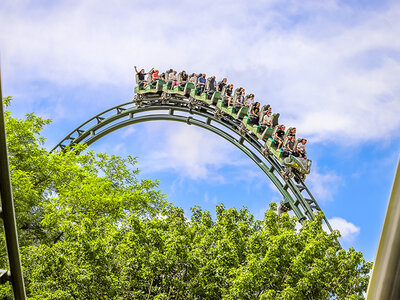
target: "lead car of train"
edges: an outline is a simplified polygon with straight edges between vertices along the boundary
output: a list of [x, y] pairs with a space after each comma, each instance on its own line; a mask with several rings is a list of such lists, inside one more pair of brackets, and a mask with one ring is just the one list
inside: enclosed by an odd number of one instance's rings
[[[216, 115], [231, 119], [235, 123], [242, 134], [248, 133], [255, 136], [264, 143], [264, 155], [273, 154], [285, 168], [284, 169], [283, 177], [293, 177], [298, 182], [305, 179], [305, 175], [310, 173], [311, 164], [311, 160], [302, 158], [295, 156], [283, 147], [278, 148], [278, 144], [274, 138], [279, 126], [278, 121], [280, 114], [276, 113], [272, 115], [272, 127], [267, 127], [260, 125], [270, 105], [263, 105], [261, 109], [258, 122], [251, 122], [250, 114], [253, 104], [246, 106], [239, 102], [241, 88], [235, 89], [230, 107], [228, 101], [226, 93], [227, 83], [220, 92], [215, 90], [215, 77], [209, 77], [206, 81], [204, 92], [200, 93], [200, 88], [196, 79], [195, 83], [187, 82], [182, 82], [182, 72], [177, 75], [177, 84], [172, 88], [172, 81], [159, 79], [155, 80], [141, 81], [138, 74], [136, 76], [136, 85], [134, 89], [136, 97], [175, 97], [185, 99], [196, 100], [204, 105], [208, 105], [215, 108]], [[284, 140], [282, 145], [286, 145], [289, 134], [292, 128], [288, 128], [284, 136]], [[299, 138], [295, 142], [293, 149], [296, 149], [298, 144], [303, 140]], [[169, 78], [171, 69], [165, 72], [165, 78]], [[251, 94], [245, 96], [246, 101]], [[152, 74], [149, 74], [150, 79]]]

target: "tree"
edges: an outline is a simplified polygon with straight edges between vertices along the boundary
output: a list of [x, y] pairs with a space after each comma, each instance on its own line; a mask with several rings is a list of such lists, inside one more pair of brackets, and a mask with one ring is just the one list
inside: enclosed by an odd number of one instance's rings
[[[190, 221], [185, 216], [183, 210], [170, 204], [157, 188], [157, 182], [139, 179], [134, 159], [99, 154], [79, 148], [80, 156], [73, 151], [51, 154], [44, 149], [40, 130], [49, 122], [30, 114], [24, 119], [12, 118], [8, 112], [6, 116], [11, 171], [21, 248], [21, 254], [28, 297], [32, 299], [332, 299], [362, 299], [368, 283], [371, 263], [365, 262], [361, 253], [351, 248], [347, 251], [338, 249], [338, 231], [328, 234], [322, 230], [322, 213], [318, 213], [314, 221], [306, 221], [300, 230], [295, 230], [296, 219], [287, 214], [277, 215], [276, 204], [272, 203], [263, 220], [257, 220], [245, 209], [227, 209], [220, 203], [216, 208], [215, 221], [209, 212], [197, 207], [193, 207]], [[0, 287], [0, 296], [11, 297], [10, 286]], [[1, 263], [6, 265], [6, 253], [3, 243]]]

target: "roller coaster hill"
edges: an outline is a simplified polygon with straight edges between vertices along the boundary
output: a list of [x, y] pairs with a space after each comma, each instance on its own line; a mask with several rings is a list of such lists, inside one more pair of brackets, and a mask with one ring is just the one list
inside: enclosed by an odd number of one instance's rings
[[[148, 121], [174, 121], [196, 126], [210, 131], [226, 140], [238, 148], [250, 158], [267, 176], [281, 194], [283, 198], [279, 205], [278, 212], [293, 211], [300, 223], [307, 219], [314, 220], [316, 211], [321, 211], [320, 207], [305, 182], [305, 176], [310, 173], [311, 160], [307, 159], [304, 146], [305, 139], [295, 139], [295, 128], [289, 128], [284, 132], [284, 126], [278, 123], [279, 113], [272, 114], [270, 105], [263, 105], [260, 109], [260, 104], [254, 101], [255, 96], [251, 94], [245, 95], [243, 87], [233, 90], [233, 84], [226, 84], [226, 79], [216, 84], [215, 75], [206, 79], [205, 75], [187, 74], [184, 70], [178, 74], [171, 69], [160, 75], [153, 69], [146, 74], [144, 70], [138, 72], [135, 66], [136, 74], [136, 85], [134, 89], [135, 93], [133, 100], [110, 108], [96, 115], [73, 130], [51, 150], [66, 151], [78, 144], [90, 145], [110, 133], [124, 127]], [[323, 217], [328, 229], [333, 231], [326, 217]]]

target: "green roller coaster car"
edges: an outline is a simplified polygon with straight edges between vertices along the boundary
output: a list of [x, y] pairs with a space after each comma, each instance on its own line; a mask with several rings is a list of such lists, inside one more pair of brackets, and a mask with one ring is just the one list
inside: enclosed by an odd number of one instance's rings
[[222, 110], [224, 112], [232, 116], [233, 118], [238, 120], [243, 118], [247, 113], [248, 109], [248, 107], [244, 106], [236, 106], [238, 107], [232, 106], [227, 107], [228, 100], [224, 99], [219, 99], [216, 106]]
[[[216, 105], [219, 100], [220, 98], [221, 100], [221, 93], [219, 92], [213, 92], [212, 94], [207, 94], [209, 95], [208, 99], [203, 100], [208, 104], [211, 105]], [[210, 96], [211, 95], [211, 98]]]
[[155, 85], [149, 84], [144, 87], [144, 89], [142, 84], [135, 86], [134, 91], [138, 94], [151, 94], [158, 93], [162, 92], [163, 86], [165, 83], [165, 81], [161, 80], [157, 80], [156, 84]]
[[174, 87], [173, 91], [177, 94], [184, 96], [189, 96], [192, 89], [194, 89], [194, 84], [192, 83], [186, 83], [184, 87], [183, 87], [179, 85]]
[[257, 135], [261, 140], [266, 141], [272, 136], [273, 130], [272, 128], [268, 127], [264, 129], [260, 135], [260, 136]]
[[253, 126], [250, 122], [250, 118], [247, 115], [243, 117], [243, 121], [242, 122], [246, 127], [247, 129], [257, 135], [257, 137], [260, 137], [262, 132], [261, 133], [261, 128], [260, 126], [255, 124]]
[[222, 99], [218, 100], [218, 101], [216, 106], [222, 110], [224, 112], [228, 114], [231, 114], [231, 110], [235, 109], [232, 106], [228, 107], [227, 105], [228, 101], [225, 99]]
[[248, 107], [246, 106], [241, 106], [239, 107], [234, 107], [234, 111], [231, 115], [236, 119], [240, 119], [244, 118], [244, 115], [245, 117], [248, 111]]
[[186, 83], [184, 87], [183, 87], [180, 85], [175, 86], [171, 89], [172, 82], [169, 82], [165, 84], [164, 84], [162, 90], [167, 93], [173, 95], [189, 96], [192, 89], [194, 89], [194, 84], [192, 83]]
[[219, 92], [212, 92], [210, 93], [204, 92], [199, 95], [199, 90], [195, 88], [190, 91], [190, 96], [195, 99], [198, 100], [199, 100], [211, 105], [215, 105], [217, 102], [221, 97], [221, 93]]
[[308, 159], [301, 158], [293, 156], [294, 155], [289, 155], [288, 157], [284, 158], [283, 162], [285, 166], [291, 167], [297, 170], [302, 174], [309, 174], [310, 172], [312, 161]]
[[269, 151], [273, 153], [283, 165], [293, 168], [298, 171], [301, 175], [308, 174], [310, 173], [311, 164], [312, 162], [311, 160], [302, 158], [296, 157], [281, 149], [278, 149], [275, 141], [271, 138], [269, 138], [266, 143], [266, 147], [268, 147]]

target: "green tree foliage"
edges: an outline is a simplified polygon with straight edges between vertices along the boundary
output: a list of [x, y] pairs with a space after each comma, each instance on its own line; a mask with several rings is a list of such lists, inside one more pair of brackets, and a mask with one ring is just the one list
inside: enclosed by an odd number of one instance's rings
[[[12, 180], [26, 286], [29, 299], [333, 299], [362, 299], [368, 283], [371, 263], [365, 262], [361, 253], [351, 248], [347, 251], [337, 249], [338, 232], [327, 234], [322, 229], [322, 214], [318, 214], [313, 222], [306, 221], [300, 230], [295, 230], [296, 220], [285, 213], [278, 217], [275, 203], [271, 204], [263, 220], [257, 220], [245, 209], [227, 209], [221, 204], [217, 206], [215, 221], [209, 212], [194, 206], [190, 220], [185, 217], [183, 210], [168, 203], [157, 187], [157, 181], [139, 180], [134, 158], [123, 158], [85, 151], [79, 155], [72, 151], [50, 154], [43, 148], [42, 127], [50, 122], [30, 114], [23, 119], [12, 118], [7, 111], [6, 118]], [[0, 298], [11, 298], [11, 285], [2, 285], [0, 289]], [[2, 235], [1, 264], [4, 269], [8, 263]]]

